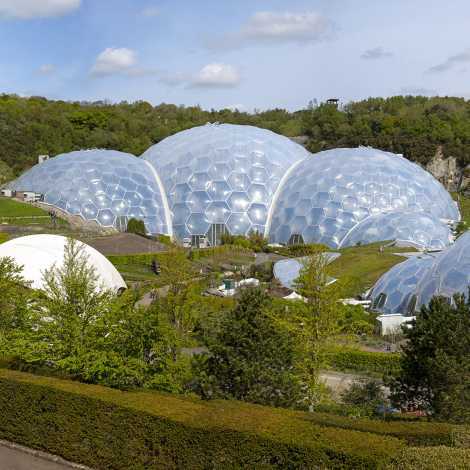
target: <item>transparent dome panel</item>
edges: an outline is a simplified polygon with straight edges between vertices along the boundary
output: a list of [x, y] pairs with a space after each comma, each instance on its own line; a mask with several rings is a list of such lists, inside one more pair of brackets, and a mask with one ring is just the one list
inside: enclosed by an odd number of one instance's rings
[[[321, 152], [301, 161], [288, 175], [279, 191], [269, 231], [270, 242], [287, 244], [291, 235], [285, 228], [296, 217], [303, 216], [304, 220], [296, 218], [295, 234], [305, 234], [304, 243], [324, 242], [333, 248], [359, 243], [365, 243], [395, 236], [394, 221], [402, 228], [410, 225], [408, 237], [421, 246], [443, 248], [449, 244], [448, 231], [441, 220], [456, 221], [461, 218], [457, 206], [443, 186], [427, 171], [399, 155], [370, 148], [360, 147], [353, 149], [338, 149]], [[372, 217], [391, 213], [401, 214], [380, 221], [394, 220], [383, 227], [374, 224]], [[362, 232], [357, 226], [362, 222], [367, 229]]]
[[10, 185], [14, 190], [32, 191], [43, 194], [46, 203], [63, 210], [72, 216], [79, 216], [85, 220], [95, 222], [104, 227], [121, 228], [118, 221], [132, 217], [143, 220], [149, 233], [168, 233], [168, 221], [165, 213], [162, 195], [152, 171], [147, 163], [130, 154], [108, 150], [87, 150], [73, 152], [59, 155], [33, 167]]
[[[176, 217], [174, 221], [178, 228], [178, 238], [201, 234], [202, 224], [201, 214], [205, 223], [216, 224], [223, 223], [232, 234], [244, 235], [256, 230], [264, 234], [270, 205], [282, 177], [293, 164], [310, 156], [304, 148], [285, 137], [266, 130], [250, 126], [223, 124], [219, 125], [210, 124], [183, 131], [165, 139], [144, 153], [142, 157], [153, 165], [160, 175], [169, 200], [170, 209]], [[180, 229], [183, 225], [181, 213], [186, 215], [183, 204], [189, 212], [189, 217], [184, 224], [185, 230]]]
[[470, 286], [470, 232], [467, 232], [459, 237], [455, 243], [440, 254], [435, 263], [427, 274], [418, 285], [417, 290], [417, 298], [418, 296], [417, 310], [423, 305], [427, 305], [433, 296], [442, 295], [451, 299], [455, 294], [462, 294], [468, 297], [468, 290]]
[[395, 240], [404, 245], [414, 246], [420, 249], [431, 250], [443, 250], [452, 243], [453, 239], [452, 233], [450, 227], [435, 217], [422, 213], [394, 212], [372, 216], [367, 218], [355, 226], [345, 237], [341, 243], [341, 247], [354, 246], [358, 244], [366, 244], [380, 241]]
[[428, 273], [436, 259], [437, 255], [428, 254], [412, 257], [395, 266], [386, 273], [378, 280], [373, 288], [369, 297], [372, 308], [382, 314], [393, 314], [414, 315], [414, 306], [409, 303], [413, 295], [415, 295], [418, 283]]

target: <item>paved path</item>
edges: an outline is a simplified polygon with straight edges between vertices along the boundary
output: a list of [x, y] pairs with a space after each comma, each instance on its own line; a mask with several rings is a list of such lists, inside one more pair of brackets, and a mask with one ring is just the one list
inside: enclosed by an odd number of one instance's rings
[[59, 458], [56, 458], [60, 461], [53, 461], [56, 457], [32, 450], [0, 441], [0, 470], [69, 470], [73, 469], [86, 468], [81, 466], [68, 463]]

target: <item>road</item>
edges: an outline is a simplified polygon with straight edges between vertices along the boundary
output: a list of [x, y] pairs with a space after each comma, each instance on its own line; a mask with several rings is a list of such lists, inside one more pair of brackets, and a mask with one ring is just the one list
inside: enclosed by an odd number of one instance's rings
[[20, 446], [17, 448], [13, 448], [6, 443], [0, 441], [0, 470], [68, 470], [72, 469], [85, 468], [80, 466], [58, 461], [58, 462], [53, 461], [54, 457], [49, 455], [47, 459], [46, 454], [38, 453], [32, 450], [26, 449]]

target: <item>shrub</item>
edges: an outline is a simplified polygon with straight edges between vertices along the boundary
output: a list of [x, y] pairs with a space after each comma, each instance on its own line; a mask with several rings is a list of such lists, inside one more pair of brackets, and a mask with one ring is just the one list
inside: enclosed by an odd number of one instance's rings
[[414, 446], [438, 446], [442, 445], [452, 447], [470, 448], [470, 430], [468, 427], [446, 423], [432, 422], [406, 419], [390, 418], [386, 420], [382, 420], [365, 418], [353, 419], [335, 414], [327, 413], [315, 412], [308, 415], [308, 419], [312, 422], [316, 424], [328, 427], [347, 429], [382, 435], [395, 437], [403, 440], [408, 444]]
[[126, 231], [129, 233], [139, 234], [140, 235], [144, 235], [146, 234], [146, 230], [144, 222], [140, 220], [132, 218], [128, 221]]
[[192, 468], [372, 468], [383, 467], [394, 458], [398, 458], [405, 445], [396, 438], [316, 425], [304, 413], [227, 401], [202, 402], [198, 400], [154, 393], [124, 392], [106, 388], [5, 370], [0, 371], [0, 437], [54, 453], [97, 469]]
[[396, 353], [385, 353], [364, 351], [353, 349], [334, 347], [336, 348], [329, 348], [325, 353], [325, 359], [327, 364], [330, 368], [341, 371], [353, 371], [377, 374], [390, 375], [400, 369], [400, 354]]
[[413, 470], [429, 470], [442, 469], [465, 470], [470, 468], [470, 450], [466, 449], [456, 449], [443, 446], [438, 447], [424, 448], [406, 448], [398, 458], [394, 459], [393, 463], [386, 467], [391, 470], [400, 470], [404, 469]]

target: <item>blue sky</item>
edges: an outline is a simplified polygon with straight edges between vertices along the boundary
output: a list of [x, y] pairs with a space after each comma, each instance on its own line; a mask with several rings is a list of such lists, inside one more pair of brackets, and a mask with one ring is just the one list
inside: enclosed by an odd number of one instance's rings
[[154, 104], [164, 102], [189, 105], [199, 104], [204, 108], [239, 107], [247, 110], [281, 107], [293, 110], [304, 107], [310, 99], [340, 98], [343, 102], [374, 96], [387, 96], [404, 93], [416, 94], [470, 96], [470, 2], [466, 0], [358, 0], [226, 0], [0, 0], [0, 92], [45, 96], [54, 99], [81, 100], [146, 100]]

